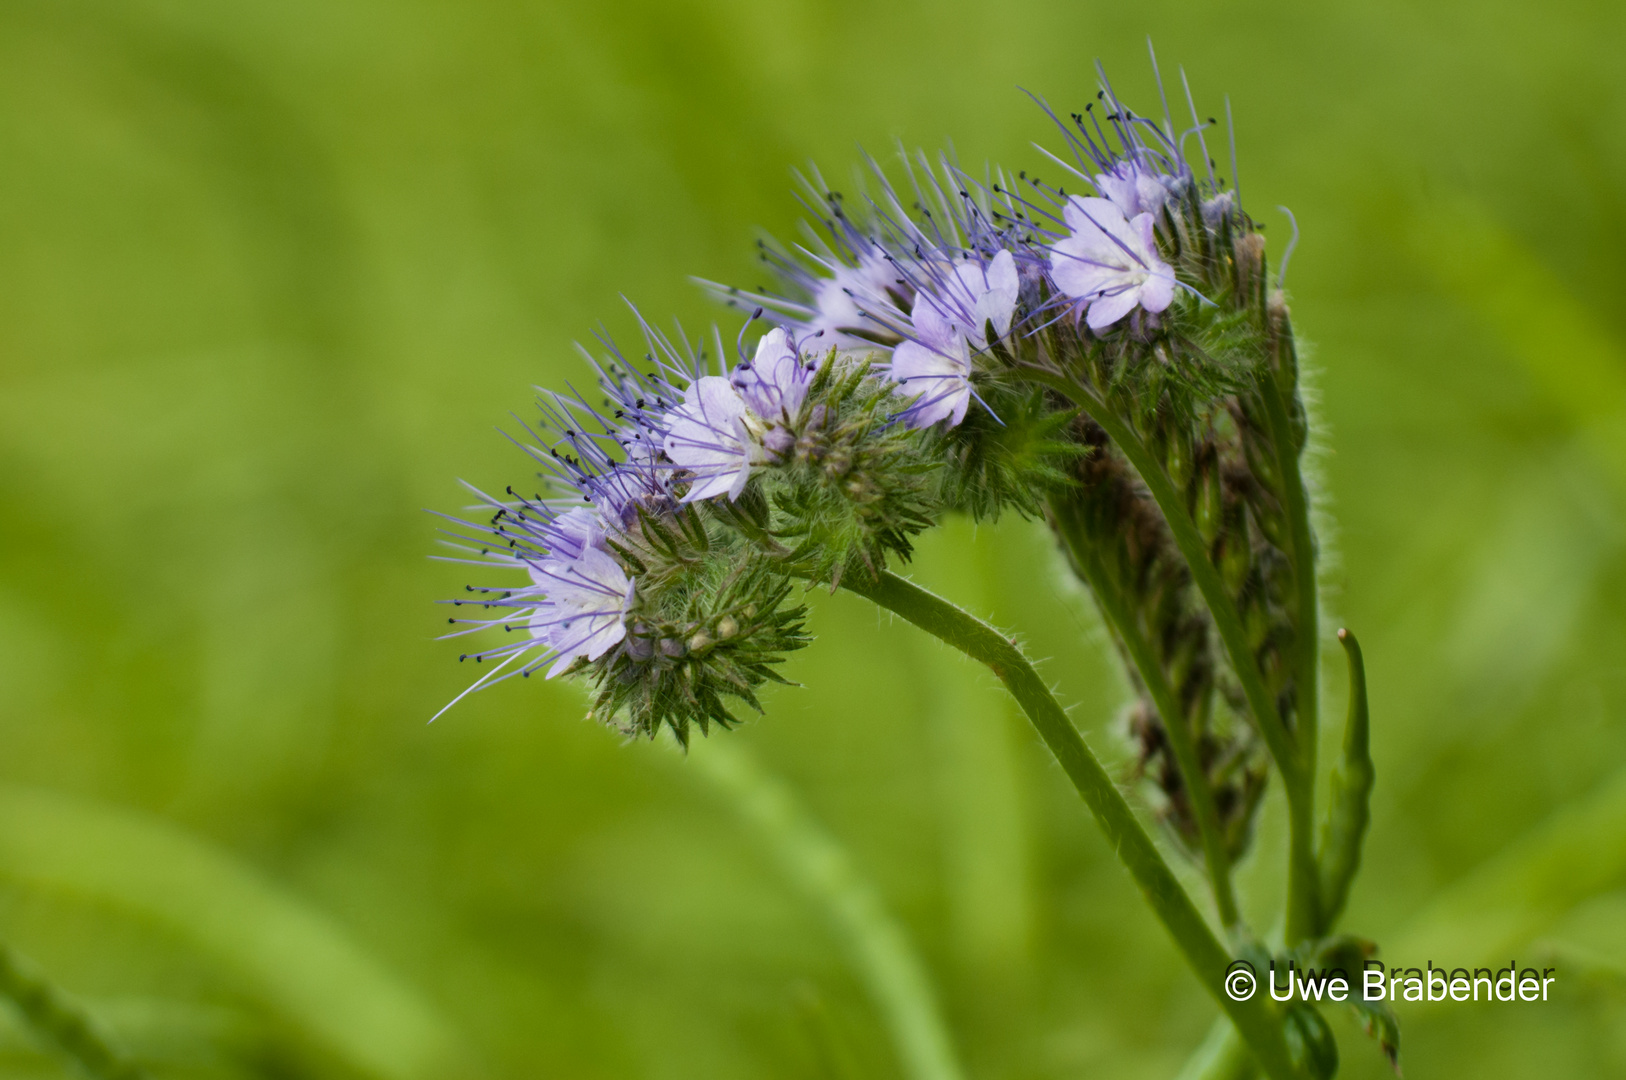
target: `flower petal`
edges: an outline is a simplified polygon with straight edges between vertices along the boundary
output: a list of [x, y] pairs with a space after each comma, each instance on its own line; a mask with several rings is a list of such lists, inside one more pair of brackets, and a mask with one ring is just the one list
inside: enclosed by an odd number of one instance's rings
[[693, 473], [693, 482], [683, 501], [687, 503], [713, 497], [730, 491], [740, 470], [750, 468], [750, 455], [737, 422], [744, 416], [747, 406], [740, 394], [726, 379], [716, 376], [704, 376], [688, 386], [683, 403], [672, 410], [665, 445], [666, 456], [677, 466]]

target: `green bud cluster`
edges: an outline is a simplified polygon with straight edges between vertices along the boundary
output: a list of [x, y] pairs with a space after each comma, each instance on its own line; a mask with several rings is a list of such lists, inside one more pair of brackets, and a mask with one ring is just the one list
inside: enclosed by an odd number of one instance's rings
[[793, 583], [754, 555], [742, 538], [691, 505], [664, 516], [643, 512], [634, 528], [610, 545], [639, 576], [640, 588], [628, 613], [626, 636], [614, 652], [596, 662], [578, 661], [575, 669], [588, 672], [595, 688], [590, 715], [631, 735], [654, 736], [664, 724], [685, 744], [692, 724], [707, 734], [712, 723], [727, 729], [738, 721], [727, 705], [732, 698], [761, 711], [756, 692], [766, 682], [787, 682], [776, 670], [789, 652], [805, 647], [810, 638], [803, 630], [806, 608], [789, 602]]
[[885, 566], [888, 552], [906, 561], [912, 553], [911, 537], [935, 524], [942, 510], [935, 489], [936, 464], [923, 437], [893, 421], [898, 402], [892, 386], [878, 377], [868, 359], [843, 359], [832, 354], [820, 365], [814, 377], [791, 446], [754, 481], [755, 496], [735, 504], [751, 528], [772, 541], [775, 559], [798, 575], [836, 587], [845, 573], [858, 572], [873, 578]]

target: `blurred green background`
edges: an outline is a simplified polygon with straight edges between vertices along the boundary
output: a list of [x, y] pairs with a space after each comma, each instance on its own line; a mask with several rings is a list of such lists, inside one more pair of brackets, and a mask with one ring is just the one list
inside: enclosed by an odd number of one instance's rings
[[[888, 1078], [904, 1075], [886, 1028], [828, 920], [705, 770], [587, 723], [576, 687], [510, 682], [424, 725], [473, 676], [435, 636], [464, 570], [433, 562], [437, 509], [461, 506], [457, 477], [497, 489], [527, 476], [524, 459], [493, 430], [530, 409], [529, 385], [584, 377], [570, 346], [599, 325], [631, 338], [621, 294], [697, 328], [717, 316], [685, 276], [755, 284], [754, 230], [794, 235], [789, 169], [815, 160], [832, 179], [897, 140], [1032, 169], [1048, 124], [1016, 87], [1081, 108], [1099, 55], [1129, 99], [1154, 108], [1143, 37], [1188, 70], [1205, 114], [1235, 107], [1244, 199], [1281, 249], [1290, 204], [1304, 232], [1288, 283], [1318, 369], [1331, 608], [1367, 645], [1379, 778], [1366, 864], [1344, 923], [1408, 962], [1557, 964], [1563, 977], [1547, 1005], [1400, 1006], [1407, 1077], [1626, 1076], [1626, 81], [1619, 68], [1626, 9], [1616, 3], [862, 3], [767, 0], [610, 4], [6, 0], [0, 7], [0, 935], [84, 1000], [160, 1075], [281, 1077]], [[816, 645], [796, 658], [766, 717], [728, 739], [792, 792], [878, 890], [924, 961], [972, 1078], [1172, 1077], [1214, 1014], [1061, 776], [990, 679], [846, 595], [814, 598]], [[955, 522], [923, 543], [917, 577], [1022, 634], [1095, 746], [1128, 779], [1118, 676], [1087, 600], [1065, 579], [1042, 528], [1013, 520], [988, 529]], [[1280, 879], [1281, 807], [1273, 800], [1243, 884], [1256, 925], [1269, 925]], [[15, 1021], [0, 1024], [4, 1075], [62, 1075]], [[1347, 1077], [1385, 1076], [1377, 1051], [1338, 1014]], [[1343, 674], [1329, 663], [1328, 710], [1341, 716]]]

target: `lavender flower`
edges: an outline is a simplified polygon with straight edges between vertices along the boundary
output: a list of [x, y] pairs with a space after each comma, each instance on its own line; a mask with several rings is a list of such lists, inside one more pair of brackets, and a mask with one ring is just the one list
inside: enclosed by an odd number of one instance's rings
[[595, 661], [626, 637], [625, 618], [634, 598], [634, 583], [613, 556], [598, 547], [584, 547], [577, 557], [528, 566], [534, 589], [529, 626], [533, 639], [545, 645], [546, 655], [555, 659], [546, 676], [551, 679], [572, 665], [579, 658]]
[[1115, 163], [1104, 172], [1094, 176], [1095, 186], [1102, 196], [1118, 207], [1126, 218], [1132, 219], [1142, 213], [1159, 214], [1168, 200], [1170, 192], [1167, 179], [1133, 159], [1127, 159]]
[[1175, 271], [1161, 257], [1156, 246], [1153, 215], [1145, 211], [1128, 220], [1119, 205], [1107, 199], [1072, 196], [1062, 212], [1071, 234], [1054, 245], [1050, 257], [1051, 277], [1058, 289], [1085, 310], [1088, 327], [1098, 332], [1114, 324], [1138, 306], [1152, 314], [1164, 311], [1174, 299]]
[[936, 290], [920, 289], [911, 313], [914, 337], [895, 348], [890, 369], [892, 377], [915, 399], [904, 415], [910, 427], [922, 428], [947, 419], [951, 428], [963, 422], [971, 397], [972, 352], [989, 348], [987, 332], [991, 326], [996, 338], [1003, 338], [1010, 330], [1021, 283], [1011, 251], [1002, 250], [986, 264], [970, 260], [957, 261], [935, 282]]
[[880, 247], [872, 247], [859, 253], [856, 267], [834, 262], [831, 277], [816, 280], [812, 287], [812, 314], [798, 326], [798, 338], [814, 349], [875, 350], [885, 348], [862, 334], [890, 335], [890, 323], [900, 313], [897, 299], [898, 287], [902, 284], [898, 270]]
[[673, 465], [690, 473], [691, 485], [682, 502], [689, 503], [727, 494], [732, 502], [740, 497], [753, 469], [777, 457], [794, 441], [788, 431], [801, 409], [812, 373], [801, 361], [784, 328], [775, 328], [760, 340], [753, 362], [741, 364], [729, 379], [709, 374], [695, 379], [685, 391], [685, 400], [670, 412], [664, 450]]
[[682, 404], [673, 409], [664, 448], [667, 456], [677, 467], [690, 473], [691, 485], [682, 501], [688, 503], [726, 494], [733, 500], [738, 498], [749, 479], [752, 466], [761, 460], [743, 419], [748, 409], [740, 393], [724, 377], [703, 376], [689, 386]]
[[784, 328], [774, 328], [760, 340], [752, 361], [738, 365], [730, 378], [731, 384], [738, 390], [754, 416], [764, 421], [783, 425], [792, 423], [801, 410], [812, 375], [811, 371], [803, 362]]

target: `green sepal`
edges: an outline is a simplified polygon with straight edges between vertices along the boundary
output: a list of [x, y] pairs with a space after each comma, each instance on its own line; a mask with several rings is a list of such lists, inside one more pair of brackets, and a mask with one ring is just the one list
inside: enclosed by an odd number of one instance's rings
[[1336, 1040], [1330, 1027], [1317, 1009], [1308, 1004], [1294, 1003], [1283, 1016], [1284, 1033], [1291, 1058], [1297, 1070], [1301, 1075], [1319, 1080], [1330, 1080], [1337, 1075], [1339, 1060]]
[[1399, 1054], [1400, 1034], [1398, 1021], [1387, 1000], [1365, 1001], [1363, 975], [1366, 961], [1376, 956], [1379, 948], [1370, 940], [1347, 934], [1338, 934], [1302, 944], [1294, 952], [1294, 957], [1301, 966], [1326, 971], [1340, 968], [1350, 976], [1351, 992], [1348, 1003], [1360, 1021], [1367, 1035], [1375, 1039], [1392, 1069], [1400, 1076]]
[[1349, 702], [1342, 757], [1331, 778], [1330, 799], [1320, 841], [1319, 864], [1322, 903], [1321, 926], [1331, 929], [1347, 901], [1350, 886], [1359, 868], [1363, 841], [1369, 822], [1369, 797], [1376, 777], [1369, 751], [1369, 721], [1363, 657], [1355, 635], [1343, 628], [1337, 635], [1345, 650], [1349, 668]]
[[927, 433], [934, 444], [928, 453], [946, 462], [940, 476], [940, 492], [944, 507], [964, 511], [978, 521], [994, 519], [1008, 509], [1026, 517], [1040, 516], [1046, 492], [1074, 484], [1067, 467], [1087, 450], [1068, 437], [1068, 430], [1079, 410], [1055, 405], [1042, 389], [989, 380], [977, 386], [982, 405], [974, 401], [963, 423], [952, 429]]

